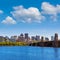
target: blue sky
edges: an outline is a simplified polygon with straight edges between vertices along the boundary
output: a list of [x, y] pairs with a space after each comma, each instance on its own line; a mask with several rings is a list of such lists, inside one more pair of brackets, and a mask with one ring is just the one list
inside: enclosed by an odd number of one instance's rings
[[53, 1], [49, 0], [0, 0], [0, 35], [7, 36], [5, 35], [9, 36], [14, 35], [19, 35], [21, 33], [29, 33], [29, 35], [41, 35], [46, 36], [50, 38], [51, 35], [54, 35], [54, 33], [58, 33], [60, 36], [60, 1], [58, 0], [51, 0]]

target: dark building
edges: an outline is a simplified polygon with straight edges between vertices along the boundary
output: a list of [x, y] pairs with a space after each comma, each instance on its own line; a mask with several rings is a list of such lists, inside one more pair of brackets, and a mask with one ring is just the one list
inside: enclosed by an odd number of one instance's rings
[[28, 33], [25, 33], [25, 39], [28, 39]]
[[4, 42], [5, 40], [3, 36], [0, 36], [0, 42]]
[[51, 41], [54, 41], [54, 36], [51, 36]]
[[59, 34], [55, 33], [54, 40], [54, 47], [58, 47], [58, 35]]
[[55, 33], [54, 40], [57, 41], [58, 41], [58, 35], [59, 34]]
[[40, 40], [40, 36], [36, 35], [36, 40]]
[[31, 40], [35, 40], [35, 36], [33, 36], [32, 35]]
[[24, 36], [22, 32], [20, 35], [22, 38]]
[[44, 40], [49, 41], [49, 38], [47, 37], [44, 38], [46, 39]]
[[43, 41], [44, 43], [44, 37], [42, 35], [41, 40], [41, 44], [42, 48], [44, 45]]
[[21, 33], [20, 35], [20, 39], [23, 43], [24, 39], [25, 41], [23, 33]]
[[28, 33], [25, 33], [25, 41], [28, 41], [29, 38]]
[[42, 43], [44, 41], [44, 37], [42, 35], [41, 40]]
[[17, 42], [24, 42], [25, 40], [23, 33], [21, 33], [20, 36], [18, 36]]

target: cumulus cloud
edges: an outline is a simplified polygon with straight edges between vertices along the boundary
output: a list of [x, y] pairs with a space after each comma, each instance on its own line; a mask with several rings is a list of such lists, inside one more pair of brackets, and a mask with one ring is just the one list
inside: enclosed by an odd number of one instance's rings
[[57, 5], [56, 10], [57, 8], [57, 13], [60, 13], [60, 5]]
[[56, 7], [47, 2], [43, 2], [41, 8], [45, 14], [53, 14], [53, 15], [57, 13], [56, 11]]
[[55, 6], [47, 2], [43, 2], [41, 7], [42, 11], [42, 14], [46, 14], [51, 16], [49, 17], [52, 18], [55, 22], [59, 13], [60, 15], [60, 5], [57, 5]]
[[4, 11], [0, 10], [0, 14], [4, 13], [2, 12]]
[[[35, 7], [24, 8], [24, 6], [21, 5], [20, 6], [15, 6], [15, 7], [13, 7], [14, 10], [13, 11], [11, 11], [11, 14], [12, 14], [13, 18], [12, 17], [9, 17], [10, 16], [6, 17], [6, 19], [1, 22], [6, 24], [16, 24], [16, 21], [23, 22], [23, 23], [26, 23], [27, 22], [27, 23], [31, 23], [31, 22], [37, 22], [37, 23], [41, 23], [46, 18], [48, 17], [50, 19], [54, 21], [57, 21], [57, 18], [58, 18], [58, 14], [60, 14], [60, 5], [57, 4], [57, 5], [54, 6], [54, 5], [50, 4], [49, 2], [42, 2], [42, 5], [41, 5], [41, 11], [38, 8]], [[3, 11], [2, 10], [0, 10], [0, 13], [3, 13]], [[15, 18], [13, 19], [13, 18]], [[14, 19], [16, 19], [14, 20]], [[15, 20], [17, 20], [15, 21]]]
[[5, 20], [2, 21], [3, 24], [16, 24], [16, 21], [12, 18], [13, 17], [7, 16]]
[[22, 6], [17, 6], [12, 8], [14, 8], [14, 12], [13, 10], [11, 13], [15, 19], [21, 21], [19, 22], [24, 22], [25, 23], [26, 22], [31, 23], [32, 22], [36, 22], [40, 23], [44, 18], [45, 17], [41, 15], [41, 13], [38, 8], [32, 7], [27, 8], [27, 9]]

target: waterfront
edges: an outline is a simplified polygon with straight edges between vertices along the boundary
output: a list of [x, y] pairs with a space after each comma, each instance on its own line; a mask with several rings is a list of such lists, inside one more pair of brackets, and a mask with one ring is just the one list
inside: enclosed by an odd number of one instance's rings
[[0, 60], [60, 60], [60, 48], [56, 48], [44, 47], [37, 47], [23, 46], [1, 46], [0, 49]]

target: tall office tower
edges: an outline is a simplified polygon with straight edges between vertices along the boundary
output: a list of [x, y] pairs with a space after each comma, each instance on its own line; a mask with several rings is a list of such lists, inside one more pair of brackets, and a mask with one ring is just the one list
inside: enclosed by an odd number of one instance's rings
[[0, 42], [4, 42], [5, 40], [3, 36], [0, 36]]
[[31, 40], [35, 40], [35, 36], [31, 36]]
[[42, 35], [41, 40], [42, 43], [44, 41], [44, 37]]
[[20, 42], [24, 42], [25, 40], [24, 36], [21, 32], [20, 37], [19, 35], [17, 41]]
[[25, 39], [29, 38], [28, 37], [28, 33], [25, 33]]
[[36, 35], [36, 40], [40, 40], [40, 36]]
[[59, 34], [55, 33], [54, 40], [54, 47], [58, 47], [58, 35]]
[[22, 42], [25, 41], [23, 33], [20, 34], [20, 39]]
[[10, 41], [15, 42], [16, 42], [17, 38], [17, 36], [11, 36]]
[[49, 41], [49, 38], [47, 37], [45, 37], [45, 41]]
[[54, 36], [51, 36], [51, 41], [54, 41]]
[[24, 36], [22, 32], [20, 35], [22, 38]]
[[3, 37], [5, 38], [5, 41], [9, 42], [10, 40], [11, 39], [7, 36]]
[[44, 43], [44, 37], [42, 35], [41, 40], [41, 44], [42, 48], [44, 45], [43, 41]]
[[29, 38], [28, 33], [25, 33], [25, 41], [28, 41]]
[[57, 41], [58, 41], [58, 35], [59, 34], [55, 33], [54, 40]]

